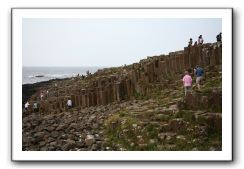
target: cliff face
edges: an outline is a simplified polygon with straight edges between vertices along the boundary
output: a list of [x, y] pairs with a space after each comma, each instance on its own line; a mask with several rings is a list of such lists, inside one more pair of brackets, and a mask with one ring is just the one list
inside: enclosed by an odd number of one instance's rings
[[[23, 114], [23, 143], [23, 151], [35, 150], [46, 151], [61, 150], [65, 151], [110, 150], [153, 150], [168, 151], [172, 150], [176, 151], [217, 150], [222, 150], [222, 68], [221, 64], [222, 60], [222, 47], [214, 43], [195, 46], [186, 48], [182, 51], [173, 52], [168, 55], [164, 55], [149, 57], [131, 65], [121, 67], [102, 69], [87, 77], [83, 78], [79, 76], [71, 79], [57, 80], [50, 81], [44, 85], [38, 85], [35, 89], [37, 92], [30, 97], [30, 103], [36, 101], [40, 103], [40, 108], [39, 112], [35, 112], [31, 111]], [[182, 86], [182, 76], [185, 69], [191, 72], [196, 65], [200, 65], [204, 68], [205, 76], [204, 82], [200, 92], [196, 90], [195, 81], [191, 92], [185, 97]], [[71, 98], [73, 105], [73, 109], [67, 109], [66, 103], [68, 98]], [[40, 90], [45, 93], [43, 99], [40, 101]]]
[[[177, 74], [184, 73], [184, 70], [190, 70], [197, 65], [200, 65], [204, 67], [211, 66], [220, 65], [222, 61], [222, 47], [215, 44], [206, 44], [189, 47], [191, 48], [186, 47], [183, 51], [172, 52], [168, 55], [164, 55], [149, 57], [131, 65], [115, 68], [110, 68], [101, 70], [91, 75], [83, 80], [81, 77], [77, 77], [70, 80], [66, 80], [59, 82], [52, 82], [50, 86], [45, 88], [40, 88], [40, 90], [48, 90], [50, 94], [45, 95], [45, 99], [40, 102], [40, 112], [64, 111], [66, 108], [66, 103], [69, 96], [71, 98], [74, 107], [86, 107], [104, 105], [114, 102], [118, 102], [131, 99], [135, 97], [135, 95], [146, 95], [146, 93], [150, 92], [151, 84], [157, 84], [162, 86], [167, 86], [168, 80], [172, 80], [178, 78]], [[31, 101], [36, 101], [40, 100], [39, 93], [38, 91], [31, 99]]]

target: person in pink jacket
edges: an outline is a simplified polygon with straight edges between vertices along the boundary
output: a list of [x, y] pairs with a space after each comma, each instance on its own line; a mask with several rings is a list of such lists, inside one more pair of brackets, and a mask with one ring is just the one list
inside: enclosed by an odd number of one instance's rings
[[185, 75], [182, 80], [183, 81], [183, 85], [185, 90], [185, 97], [188, 91], [189, 92], [191, 89], [192, 83], [192, 79], [188, 72], [189, 71], [185, 71]]

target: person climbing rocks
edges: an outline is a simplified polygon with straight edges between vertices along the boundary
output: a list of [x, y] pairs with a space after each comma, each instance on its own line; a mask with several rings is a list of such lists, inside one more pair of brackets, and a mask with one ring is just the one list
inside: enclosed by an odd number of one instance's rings
[[40, 93], [40, 99], [43, 100], [44, 96], [44, 94], [42, 90]]
[[72, 107], [72, 102], [70, 98], [69, 98], [67, 102], [68, 109], [71, 109]]
[[47, 89], [46, 94], [47, 99], [49, 96], [49, 91]]
[[191, 47], [193, 42], [192, 38], [191, 37], [188, 43], [188, 47]]
[[33, 104], [33, 110], [34, 112], [38, 112], [38, 104], [39, 103], [35, 102]]
[[28, 110], [29, 105], [30, 105], [28, 101], [27, 101], [24, 106], [25, 108], [25, 112], [29, 111]]
[[201, 67], [197, 65], [195, 71], [196, 79], [196, 83], [199, 91], [200, 89], [201, 91], [201, 86], [203, 78], [204, 72], [203, 68], [201, 68]]
[[201, 34], [198, 38], [198, 44], [202, 45], [204, 41], [202, 37], [202, 36]]
[[183, 82], [184, 89], [185, 93], [185, 97], [190, 90], [191, 90], [192, 82], [192, 77], [190, 76], [188, 71], [185, 71], [185, 75], [182, 80]]

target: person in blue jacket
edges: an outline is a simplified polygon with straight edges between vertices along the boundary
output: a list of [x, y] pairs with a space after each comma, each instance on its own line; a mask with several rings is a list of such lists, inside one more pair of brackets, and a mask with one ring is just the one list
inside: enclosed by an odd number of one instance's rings
[[203, 68], [199, 67], [201, 66], [196, 66], [195, 72], [196, 78], [196, 83], [199, 91], [201, 88], [201, 86], [203, 78], [204, 72]]

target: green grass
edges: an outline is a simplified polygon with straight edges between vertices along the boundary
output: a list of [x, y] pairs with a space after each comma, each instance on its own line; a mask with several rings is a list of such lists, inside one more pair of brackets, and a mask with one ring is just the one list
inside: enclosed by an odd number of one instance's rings
[[[116, 145], [120, 145], [127, 150], [140, 150], [155, 151], [159, 150], [190, 151], [195, 148], [200, 151], [208, 151], [210, 147], [213, 147], [217, 150], [221, 150], [222, 134], [217, 131], [208, 129], [205, 133], [200, 133], [201, 125], [205, 124], [200, 124], [192, 117], [196, 111], [190, 110], [180, 110], [176, 113], [170, 113], [166, 115], [154, 109], [158, 106], [163, 107], [169, 107], [168, 103], [173, 101], [175, 99], [179, 99], [183, 97], [184, 93], [181, 85], [172, 88], [163, 87], [158, 84], [149, 86], [150, 92], [144, 95], [136, 92], [134, 94], [135, 99], [143, 101], [150, 99], [155, 100], [154, 107], [147, 108], [152, 111], [139, 112], [133, 113], [133, 110], [128, 110], [125, 108], [121, 111], [114, 114], [105, 121], [104, 133], [108, 139], [107, 144], [116, 149]], [[185, 121], [186, 125], [178, 130], [177, 131], [177, 135], [183, 135], [186, 139], [178, 139], [174, 136], [169, 140], [163, 140], [159, 141], [158, 134], [163, 131], [160, 128], [160, 124], [166, 123], [176, 118], [181, 118]], [[203, 96], [210, 96], [214, 88], [218, 88], [222, 86], [222, 80], [216, 69], [216, 73], [210, 73], [208, 77], [205, 79], [204, 84], [200, 93]], [[146, 144], [139, 145], [138, 138], [137, 136], [141, 136]], [[154, 139], [156, 143], [149, 143], [150, 139]], [[141, 128], [133, 127], [133, 124], [136, 124]], [[208, 111], [213, 112], [212, 108], [204, 111]], [[169, 83], [175, 83], [172, 78]], [[164, 132], [168, 132], [166, 127]]]

